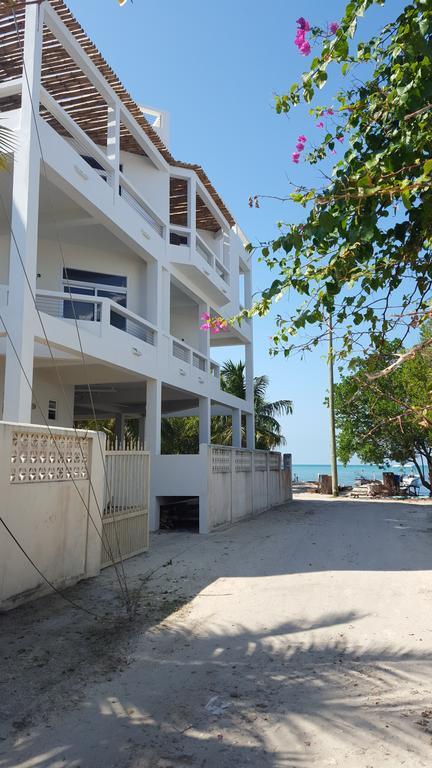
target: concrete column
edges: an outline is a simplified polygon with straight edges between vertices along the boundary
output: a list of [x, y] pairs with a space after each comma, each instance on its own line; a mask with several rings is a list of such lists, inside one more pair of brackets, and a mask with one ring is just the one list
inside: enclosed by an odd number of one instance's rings
[[246, 445], [248, 449], [253, 450], [255, 449], [255, 425], [254, 414], [246, 414]]
[[[199, 351], [209, 359], [210, 357], [210, 331], [200, 331], [200, 337]], [[204, 313], [209, 313], [210, 309], [209, 305], [205, 303], [201, 302], [199, 305], [199, 325], [201, 325], [201, 318]]]
[[192, 251], [196, 250], [196, 180], [193, 176], [188, 182], [188, 226], [191, 230], [190, 241], [190, 246]]
[[244, 273], [244, 292], [245, 308], [249, 309], [252, 305], [252, 275], [250, 271]]
[[232, 446], [238, 448], [242, 448], [241, 429], [241, 409], [234, 409], [232, 412]]
[[115, 201], [119, 193], [120, 179], [120, 108], [118, 102], [113, 106], [109, 106], [108, 109], [107, 136], [107, 157], [114, 164], [113, 185], [113, 196]]
[[116, 448], [123, 451], [124, 445], [125, 419], [124, 414], [116, 414], [115, 419], [115, 438]]
[[211, 399], [206, 397], [199, 397], [199, 441], [200, 445], [204, 444], [209, 445], [211, 441]]
[[23, 79], [20, 132], [17, 138], [14, 162], [12, 197], [11, 227], [13, 235], [11, 239], [9, 270], [9, 318], [8, 329], [12, 342], [8, 339], [6, 343], [6, 355], [3, 420], [31, 423], [35, 314], [33, 295], [36, 290], [40, 170], [41, 158], [33, 111], [38, 115], [41, 61], [43, 17], [43, 6], [27, 5], [25, 14], [24, 59], [26, 75]]
[[162, 385], [160, 380], [149, 380], [147, 383], [146, 400], [145, 443], [145, 449], [158, 456], [161, 452], [161, 417], [162, 401]]
[[158, 325], [158, 316], [159, 306], [164, 303], [164, 299], [160, 294], [160, 283], [162, 276], [162, 272], [166, 272], [166, 270], [161, 270], [157, 261], [147, 262], [145, 273], [145, 278], [146, 282], [144, 296], [145, 294], [145, 307], [142, 307], [142, 313], [145, 318], [155, 325]]
[[162, 332], [170, 335], [170, 298], [171, 276], [169, 271], [162, 267], [158, 275], [159, 281], [158, 300], [159, 304], [158, 311], [158, 324]]
[[254, 391], [254, 381], [253, 358], [253, 347], [252, 343], [247, 343], [245, 346], [245, 379], [246, 395], [246, 399], [250, 405], [253, 403]]

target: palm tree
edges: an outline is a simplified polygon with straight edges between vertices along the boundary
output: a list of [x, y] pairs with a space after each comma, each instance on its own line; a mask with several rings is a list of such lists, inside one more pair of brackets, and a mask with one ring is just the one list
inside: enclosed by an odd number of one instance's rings
[[[285, 443], [278, 417], [291, 414], [293, 409], [291, 400], [279, 400], [271, 403], [266, 400], [266, 395], [269, 384], [268, 376], [262, 375], [254, 378], [255, 437], [257, 449], [269, 450]], [[221, 389], [242, 399], [246, 399], [245, 365], [242, 361], [235, 363], [229, 359], [221, 368]], [[231, 420], [226, 417], [215, 417], [213, 421], [213, 442], [225, 445], [232, 445], [232, 427]]]

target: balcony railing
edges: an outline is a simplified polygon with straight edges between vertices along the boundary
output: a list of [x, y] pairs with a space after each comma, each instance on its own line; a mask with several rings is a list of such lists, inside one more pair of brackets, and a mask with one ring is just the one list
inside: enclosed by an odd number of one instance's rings
[[[65, 140], [87, 164], [89, 174], [93, 171], [111, 187], [115, 185], [115, 167], [103, 150], [96, 144], [89, 137], [77, 124], [53, 97], [42, 87], [40, 96], [41, 104], [41, 118], [50, 121], [54, 118], [54, 125], [60, 124], [59, 135], [65, 135]], [[114, 199], [119, 196], [145, 220], [160, 237], [164, 237], [164, 224], [139, 192], [124, 174], [119, 172], [119, 187]], [[76, 170], [80, 175], [84, 173], [77, 164]]]
[[93, 324], [101, 333], [103, 325], [109, 325], [152, 346], [156, 346], [157, 334], [156, 328], [150, 323], [134, 313], [108, 298], [100, 298], [78, 294], [41, 290], [36, 292], [36, 304], [38, 311], [73, 323], [77, 322], [81, 328], [87, 324]]
[[164, 233], [164, 224], [156, 215], [140, 194], [122, 173], [120, 173], [120, 195], [130, 206], [135, 209], [160, 237], [163, 237]]
[[[174, 357], [204, 373], [211, 369], [211, 362], [202, 354], [183, 342], [181, 342], [174, 337], [171, 337], [172, 349], [172, 354]], [[212, 372], [213, 375], [216, 375]]]

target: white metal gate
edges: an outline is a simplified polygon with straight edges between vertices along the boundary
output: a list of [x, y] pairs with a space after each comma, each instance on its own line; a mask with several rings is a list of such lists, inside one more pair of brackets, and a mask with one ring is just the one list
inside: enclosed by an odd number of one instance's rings
[[147, 550], [149, 545], [149, 523], [148, 519], [149, 505], [149, 488], [150, 456], [148, 452], [142, 451], [106, 451], [106, 460], [105, 496], [103, 514], [103, 531], [102, 568], [110, 565], [113, 560], [118, 561], [132, 556]]

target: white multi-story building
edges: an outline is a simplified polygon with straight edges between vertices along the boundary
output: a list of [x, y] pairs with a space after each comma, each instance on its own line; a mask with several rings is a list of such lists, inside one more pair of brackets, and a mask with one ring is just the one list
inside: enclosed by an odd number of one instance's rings
[[[115, 418], [118, 436], [121, 441], [125, 419], [139, 418], [141, 438], [152, 455], [154, 468], [161, 451], [161, 421], [164, 416], [199, 414], [201, 445], [210, 443], [211, 414], [232, 415], [233, 446], [254, 448], [252, 325], [248, 320], [216, 336], [200, 330], [200, 316], [206, 312], [228, 318], [252, 302], [251, 265], [241, 230], [201, 167], [175, 160], [169, 149], [169, 115], [136, 104], [61, 0], [16, 3], [15, 10], [0, 9], [0, 123], [15, 132], [10, 170], [0, 174], [0, 392], [4, 421], [70, 426], [77, 420]], [[220, 365], [211, 359], [213, 347], [241, 345], [246, 367], [246, 400], [224, 393], [220, 386]], [[188, 478], [171, 463], [165, 496], [193, 493], [194, 477]], [[161, 494], [160, 480], [153, 488], [151, 528], [158, 527], [156, 496]]]

